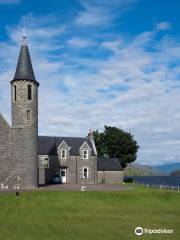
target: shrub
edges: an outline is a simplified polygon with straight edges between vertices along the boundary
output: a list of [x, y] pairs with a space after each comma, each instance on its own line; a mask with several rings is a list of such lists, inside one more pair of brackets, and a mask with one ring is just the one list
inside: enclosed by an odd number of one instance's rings
[[133, 183], [133, 178], [125, 178], [124, 181], [124, 183]]

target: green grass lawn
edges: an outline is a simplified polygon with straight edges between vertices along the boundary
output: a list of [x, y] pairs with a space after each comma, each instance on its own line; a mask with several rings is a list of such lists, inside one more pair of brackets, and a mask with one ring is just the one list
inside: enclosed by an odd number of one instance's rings
[[[180, 239], [180, 192], [168, 191], [152, 189], [144, 189], [139, 187], [132, 190], [117, 192], [65, 192], [61, 191], [33, 192], [24, 192], [18, 197], [13, 194], [0, 194], [0, 240], [34, 240], [39, 239], [46, 240], [75, 240], [79, 240], [84, 239], [89, 240], [114, 239], [112, 240], [153, 239]], [[134, 233], [134, 228], [138, 226], [145, 228], [161, 228], [174, 229], [174, 234], [160, 234], [137, 236]]]

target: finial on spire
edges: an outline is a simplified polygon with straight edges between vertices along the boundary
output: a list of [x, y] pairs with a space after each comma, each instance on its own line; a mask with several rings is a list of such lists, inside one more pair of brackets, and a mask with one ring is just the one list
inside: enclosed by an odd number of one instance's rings
[[23, 31], [22, 38], [22, 45], [27, 45], [27, 41], [26, 40], [27, 37], [26, 32], [26, 28], [25, 19], [24, 21], [24, 25], [22, 31]]

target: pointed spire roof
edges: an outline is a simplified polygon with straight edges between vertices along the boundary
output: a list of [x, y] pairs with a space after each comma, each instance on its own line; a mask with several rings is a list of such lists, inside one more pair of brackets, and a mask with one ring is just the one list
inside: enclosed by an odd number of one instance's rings
[[16, 69], [15, 75], [13, 79], [14, 80], [28, 80], [37, 82], [36, 81], [35, 76], [34, 74], [32, 65], [29, 51], [26, 39], [26, 36], [25, 33], [22, 39], [22, 42], [20, 52]]

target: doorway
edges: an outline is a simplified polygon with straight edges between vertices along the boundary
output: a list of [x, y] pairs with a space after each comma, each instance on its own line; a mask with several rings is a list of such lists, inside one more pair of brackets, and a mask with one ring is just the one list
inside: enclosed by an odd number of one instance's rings
[[66, 173], [66, 169], [60, 169], [60, 175], [62, 183], [66, 183], [67, 179]]

